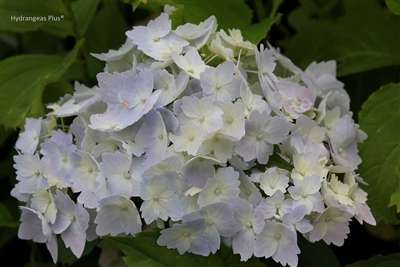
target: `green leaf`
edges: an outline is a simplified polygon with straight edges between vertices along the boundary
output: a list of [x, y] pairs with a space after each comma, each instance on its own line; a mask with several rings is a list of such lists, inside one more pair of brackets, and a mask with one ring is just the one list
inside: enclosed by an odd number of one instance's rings
[[281, 15], [277, 13], [277, 15], [265, 19], [258, 23], [252, 24], [248, 26], [244, 29], [243, 34], [245, 38], [246, 39], [256, 44], [266, 37], [269, 31], [273, 25], [277, 23], [280, 19]]
[[97, 8], [100, 2], [100, 0], [80, 0], [72, 3], [72, 9], [74, 13], [75, 18], [77, 22], [79, 34], [80, 34], [80, 37], [84, 36], [95, 14], [96, 14]]
[[[70, 21], [67, 20], [65, 16], [65, 10], [61, 0], [41, 0], [40, 3], [30, 0], [0, 0], [0, 31], [9, 32], [19, 32], [21, 33], [31, 31], [35, 31], [40, 29], [58, 36], [64, 37], [72, 34], [72, 29]], [[30, 17], [30, 20], [25, 19]], [[19, 16], [25, 17], [23, 19]]]
[[322, 242], [315, 243], [311, 243], [303, 239], [302, 239], [300, 243], [300, 247], [301, 253], [299, 256], [299, 267], [340, 267], [340, 263], [333, 252], [329, 247], [329, 246]]
[[398, 191], [392, 194], [390, 198], [389, 207], [394, 207], [392, 206], [396, 207], [396, 212], [399, 213], [400, 213], [400, 192]]
[[400, 15], [400, 0], [385, 0], [386, 4], [388, 7], [394, 14], [399, 15]]
[[125, 255], [124, 260], [128, 267], [186, 267], [191, 266], [214, 267], [244, 267], [248, 266], [255, 267], [265, 267], [262, 263], [256, 259], [252, 259], [246, 262], [240, 262], [238, 255], [233, 255], [231, 251], [223, 247], [217, 254], [206, 257], [199, 256], [187, 253], [182, 255], [179, 255], [176, 250], [172, 250], [165, 247], [157, 246], [156, 241], [159, 235], [155, 232], [143, 232], [132, 238], [125, 238], [121, 237], [108, 239], [108, 242], [120, 249], [123, 253]]
[[251, 24], [252, 14], [250, 7], [246, 4], [244, 0], [234, 0], [224, 1], [218, 0], [214, 1], [190, 0], [152, 0], [142, 6], [156, 12], [166, 4], [168, 4], [176, 7], [178, 9], [173, 13], [177, 12], [179, 14], [172, 14], [173, 25], [176, 26], [185, 22], [198, 23], [204, 20], [210, 16], [215, 15], [218, 21], [218, 26], [221, 28], [226, 30], [232, 28], [244, 29]]
[[395, 224], [399, 222], [394, 209], [388, 208], [389, 203], [393, 205], [399, 206], [397, 195], [400, 190], [400, 96], [400, 84], [389, 84], [382, 87], [370, 96], [363, 106], [359, 116], [359, 122], [361, 129], [365, 131], [368, 135], [368, 139], [361, 145], [360, 151], [363, 161], [360, 167], [361, 176], [366, 180], [369, 186], [365, 187], [369, 194], [369, 204], [377, 220]]
[[64, 242], [59, 238], [58, 240], [57, 238], [58, 244], [58, 262], [70, 265], [77, 262], [84, 257], [92, 252], [96, 246], [97, 246], [98, 242], [97, 240], [88, 242], [86, 242], [85, 246], [84, 251], [80, 259], [79, 259], [73, 254], [69, 248], [66, 248]]
[[0, 228], [0, 248], [2, 248], [4, 246], [15, 237], [17, 233], [17, 229], [15, 228]]
[[57, 265], [50, 263], [46, 263], [30, 262], [32, 263], [28, 263], [23, 266], [25, 267], [57, 267]]
[[[41, 0], [39, 4], [31, 0], [0, 0], [0, 31], [11, 32], [18, 32], [22, 33], [32, 31], [42, 30], [57, 36], [62, 37], [70, 36], [74, 35], [73, 30], [73, 24], [70, 18], [66, 15], [68, 13], [62, 1], [63, 0]], [[84, 35], [87, 29], [96, 12], [100, 0], [79, 0], [71, 2], [71, 7], [75, 17], [80, 37]], [[35, 18], [35, 22], [31, 20]]]
[[294, 37], [284, 42], [287, 54], [296, 63], [303, 67], [314, 61], [334, 59], [338, 60], [338, 75], [346, 75], [393, 65], [400, 65], [400, 37], [399, 33], [400, 25], [400, 18], [391, 14], [379, 5], [379, 1], [368, 0], [360, 2], [360, 0], [347, 0], [343, 2], [344, 14], [336, 18], [328, 18], [314, 15], [308, 7], [308, 5], [303, 5], [296, 9], [289, 17], [289, 21], [296, 31]]
[[[86, 44], [88, 52], [95, 53], [107, 52], [110, 49], [116, 49], [120, 47], [125, 40], [125, 31], [128, 30], [128, 26], [125, 21], [122, 13], [116, 1], [104, 1], [104, 3], [96, 14], [91, 24], [87, 33], [87, 40]], [[101, 62], [93, 57], [89, 57], [88, 63], [89, 67], [89, 74], [93, 79], [99, 71], [100, 73], [105, 65]]]
[[132, 6], [132, 10], [133, 12], [142, 4], [147, 4], [148, 0], [122, 0], [123, 2], [131, 5]]
[[0, 62], [0, 112], [3, 116], [0, 116], [0, 124], [10, 128], [20, 126], [24, 121], [25, 117], [32, 114], [38, 116], [38, 110], [41, 106], [42, 93], [46, 85], [57, 82], [76, 59], [78, 51], [83, 43], [83, 40], [76, 44], [75, 48], [64, 57], [52, 55], [21, 55], [8, 58]]
[[16, 223], [13, 219], [10, 213], [7, 208], [4, 204], [0, 203], [0, 227], [4, 227], [15, 228], [17, 224]]
[[400, 252], [396, 254], [389, 255], [383, 256], [381, 255], [375, 256], [367, 260], [359, 261], [355, 263], [348, 265], [345, 266], [348, 267], [391, 267], [400, 266]]
[[175, 2], [184, 6], [184, 17], [185, 21], [194, 23], [198, 23], [212, 15], [216, 16], [218, 21], [219, 27], [224, 29], [235, 28], [244, 29], [251, 24], [252, 13], [250, 8], [246, 5], [244, 0], [216, 1], [183, 0], [174, 0]]

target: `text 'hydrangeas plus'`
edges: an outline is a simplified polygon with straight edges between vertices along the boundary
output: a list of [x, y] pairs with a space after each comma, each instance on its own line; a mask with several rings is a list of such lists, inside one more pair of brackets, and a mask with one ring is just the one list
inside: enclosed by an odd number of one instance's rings
[[361, 161], [356, 145], [367, 137], [354, 122], [349, 107], [349, 98], [342, 83], [336, 79], [336, 63], [332, 61], [311, 64], [303, 71], [273, 47], [257, 46], [244, 40], [239, 30], [217, 30], [216, 17], [211, 17], [197, 25], [188, 23], [173, 30], [169, 16], [172, 9], [168, 9], [145, 26], [137, 26], [126, 33], [127, 39], [120, 49], [92, 55], [105, 63], [105, 71], [97, 75], [98, 85], [91, 88], [76, 82], [75, 92], [48, 106], [51, 111], [43, 118], [28, 118], [16, 144], [18, 153], [14, 158], [17, 182], [11, 194], [24, 204], [21, 208], [21, 222], [18, 234], [20, 238], [46, 244], [55, 262], [57, 258], [57, 237], [78, 257], [82, 255], [86, 242], [103, 236], [134, 235], [148, 228], [162, 228], [157, 243], [182, 253], [191, 253], [206, 256], [217, 252], [223, 242], [245, 261], [252, 257], [269, 257], [283, 265], [297, 266], [300, 250], [297, 244], [298, 234], [313, 242], [322, 240], [329, 244], [342, 245], [349, 232], [349, 222], [354, 218], [361, 223], [376, 224], [366, 203], [367, 195], [358, 185], [364, 180], [356, 174]]

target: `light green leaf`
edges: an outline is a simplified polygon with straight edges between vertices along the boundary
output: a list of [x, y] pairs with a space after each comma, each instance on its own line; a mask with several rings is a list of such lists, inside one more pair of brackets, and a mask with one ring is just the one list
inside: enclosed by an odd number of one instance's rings
[[64, 57], [52, 55], [21, 55], [8, 58], [0, 62], [0, 112], [3, 116], [0, 116], [0, 123], [6, 127], [16, 127], [21, 125], [24, 121], [25, 117], [32, 114], [37, 116], [41, 105], [42, 93], [46, 85], [57, 82], [76, 59], [79, 49], [83, 43], [83, 40], [76, 44], [75, 48]]
[[400, 191], [397, 191], [392, 194], [390, 198], [389, 207], [396, 207], [396, 212], [399, 213], [400, 213]]
[[250, 260], [246, 262], [240, 262], [238, 255], [232, 255], [231, 251], [223, 247], [217, 254], [206, 257], [199, 256], [187, 253], [182, 255], [179, 255], [176, 250], [172, 250], [165, 247], [157, 246], [156, 241], [159, 235], [154, 232], [143, 232], [132, 238], [125, 238], [121, 237], [108, 239], [109, 242], [121, 250], [125, 256], [124, 260], [128, 267], [186, 267], [190, 266], [213, 267], [244, 267], [248, 266], [255, 267], [265, 267], [262, 263], [255, 259]]
[[360, 151], [363, 162], [360, 168], [361, 176], [370, 184], [366, 188], [369, 194], [369, 204], [377, 220], [392, 224], [400, 222], [396, 216], [394, 208], [388, 208], [389, 204], [399, 206], [396, 196], [400, 190], [400, 90], [400, 84], [389, 84], [382, 87], [370, 96], [363, 106], [359, 116], [359, 123], [362, 129], [368, 134], [368, 139], [360, 146]]
[[385, 0], [386, 4], [388, 7], [394, 14], [399, 15], [400, 15], [400, 0]]
[[400, 253], [396, 254], [395, 254], [383, 256], [381, 255], [375, 256], [367, 260], [359, 261], [355, 263], [348, 265], [345, 266], [348, 267], [391, 267], [400, 266]]
[[315, 17], [310, 10], [307, 5], [303, 5], [298, 8], [290, 15], [289, 20], [290, 24], [294, 27], [297, 33], [289, 40], [284, 43], [288, 55], [296, 63], [304, 67], [313, 61], [317, 61], [335, 59], [338, 61], [338, 75], [346, 75], [393, 65], [400, 65], [400, 37], [399, 33], [400, 25], [400, 17], [391, 14], [380, 5], [378, 1], [369, 0], [363, 1], [361, 5], [359, 0], [347, 0], [343, 2], [344, 8], [343, 15], [336, 18]]
[[7, 208], [4, 204], [0, 203], [0, 227], [8, 227], [12, 228], [16, 227], [16, 223], [13, 219], [10, 213]]

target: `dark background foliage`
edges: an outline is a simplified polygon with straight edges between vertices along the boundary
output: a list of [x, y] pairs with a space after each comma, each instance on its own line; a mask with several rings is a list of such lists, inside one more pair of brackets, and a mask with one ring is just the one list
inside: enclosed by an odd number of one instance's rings
[[[103, 64], [90, 56], [89, 52], [103, 52], [120, 46], [125, 40], [125, 31], [134, 25], [141, 24], [158, 15], [164, 4], [176, 5], [177, 9], [173, 16], [173, 23], [197, 22], [214, 13], [221, 28], [240, 28], [246, 38], [254, 42], [268, 42], [275, 46], [281, 47], [282, 51], [303, 68], [312, 61], [337, 60], [339, 79], [344, 82], [351, 99], [351, 108], [356, 119], [360, 118], [361, 127], [365, 126], [370, 139], [361, 151], [365, 163], [361, 166], [361, 173], [369, 183], [370, 203], [379, 223], [377, 227], [366, 227], [352, 222], [350, 236], [342, 248], [330, 247], [323, 244], [309, 244], [301, 239], [300, 267], [336, 267], [341, 266], [364, 267], [393, 267], [400, 266], [400, 243], [399, 220], [394, 207], [400, 204], [399, 182], [400, 170], [388, 166], [400, 166], [400, 151], [380, 173], [380, 178], [370, 177], [369, 164], [388, 164], [387, 157], [388, 150], [400, 144], [399, 124], [390, 129], [391, 135], [385, 136], [391, 145], [375, 151], [373, 145], [379, 142], [374, 127], [367, 123], [371, 116], [368, 111], [380, 103], [382, 93], [378, 92], [372, 102], [365, 105], [361, 114], [361, 107], [370, 95], [386, 84], [400, 82], [400, 0], [241, 0], [70, 0], [0, 0], [0, 266], [48, 267], [53, 265], [44, 246], [20, 240], [16, 236], [19, 216], [18, 203], [8, 195], [16, 180], [12, 166], [13, 147], [19, 131], [26, 116], [39, 116], [46, 112], [44, 106], [72, 90], [72, 81], [77, 80], [88, 85], [95, 85], [95, 74], [103, 69]], [[134, 239], [114, 239], [100, 245], [111, 245], [122, 250], [127, 266], [194, 266], [198, 264], [209, 266], [276, 266], [271, 262], [252, 261], [243, 265], [228, 251], [223, 251], [208, 261], [189, 256], [177, 259], [174, 253], [154, 246], [154, 235], [144, 235]], [[87, 244], [85, 254], [79, 261], [64, 248], [60, 249], [60, 266], [98, 266], [100, 251], [97, 243]], [[14, 22], [11, 16], [56, 16], [60, 21], [42, 22]], [[393, 117], [400, 123], [400, 101], [390, 103], [390, 110], [383, 107], [378, 111]], [[390, 90], [393, 97], [399, 99], [400, 85], [392, 85]], [[177, 261], [167, 261], [168, 257]], [[378, 91], [390, 89], [385, 87]], [[375, 255], [389, 255], [384, 257]]]

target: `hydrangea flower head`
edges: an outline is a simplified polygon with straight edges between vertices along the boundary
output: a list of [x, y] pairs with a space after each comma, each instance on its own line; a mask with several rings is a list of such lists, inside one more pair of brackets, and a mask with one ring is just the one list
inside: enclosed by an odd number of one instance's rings
[[[197, 24], [186, 23], [173, 29], [170, 17], [173, 7], [167, 7], [161, 15], [142, 26], [136, 26], [126, 32], [127, 40], [119, 49], [92, 55], [106, 64], [104, 70], [97, 75], [97, 84], [90, 87], [77, 83], [73, 93], [48, 106], [52, 110], [42, 118], [28, 118], [15, 146], [17, 153], [14, 158], [17, 182], [11, 194], [23, 203], [18, 234], [19, 238], [45, 244], [56, 263], [57, 259], [57, 237], [78, 257], [82, 256], [87, 241], [106, 236], [134, 236], [145, 230], [161, 228], [158, 245], [177, 250], [180, 254], [189, 253], [205, 256], [216, 253], [224, 242], [244, 261], [253, 257], [270, 258], [284, 266], [297, 267], [300, 252], [297, 242], [300, 234], [312, 243], [321, 240], [328, 244], [342, 245], [349, 234], [349, 224], [354, 218], [361, 223], [376, 224], [375, 220], [367, 204], [367, 193], [360, 188], [357, 168], [361, 162], [356, 145], [367, 138], [354, 121], [349, 106], [349, 98], [342, 83], [336, 79], [336, 62], [311, 63], [304, 71], [273, 47], [258, 46], [244, 39], [240, 31], [235, 29], [217, 31], [217, 19], [213, 16]], [[69, 118], [70, 125], [64, 125], [63, 118]]]

